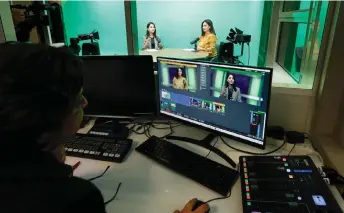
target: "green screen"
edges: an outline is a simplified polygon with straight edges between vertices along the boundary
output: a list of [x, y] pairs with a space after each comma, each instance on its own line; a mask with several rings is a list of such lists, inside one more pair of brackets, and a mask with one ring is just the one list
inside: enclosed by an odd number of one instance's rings
[[[100, 38], [99, 42], [100, 50], [102, 55], [127, 54], [126, 30], [125, 21], [124, 5], [123, 1], [63, 1], [62, 3], [65, 31], [68, 44], [70, 38], [77, 37], [78, 34], [86, 34], [91, 32], [98, 29]], [[80, 42], [81, 45], [84, 42]]]

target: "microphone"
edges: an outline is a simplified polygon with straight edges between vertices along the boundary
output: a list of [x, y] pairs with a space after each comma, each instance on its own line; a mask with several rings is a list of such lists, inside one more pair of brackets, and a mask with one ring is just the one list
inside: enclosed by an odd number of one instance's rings
[[156, 46], [155, 42], [155, 39], [153, 38], [151, 38], [151, 48], [154, 49], [155, 49], [155, 44]]
[[194, 44], [198, 42], [200, 39], [198, 36], [197, 38], [190, 42], [190, 44]]

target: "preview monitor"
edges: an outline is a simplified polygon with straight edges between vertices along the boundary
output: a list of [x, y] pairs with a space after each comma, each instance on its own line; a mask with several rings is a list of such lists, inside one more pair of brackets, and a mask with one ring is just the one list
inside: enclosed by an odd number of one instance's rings
[[84, 67], [83, 80], [83, 92], [88, 101], [88, 105], [85, 109], [85, 114], [91, 116], [107, 117], [124, 116], [130, 116], [155, 115], [157, 112], [157, 101], [153, 67], [153, 60], [151, 56], [84, 56], [82, 58]]
[[159, 82], [158, 84], [160, 107], [159, 113], [165, 115], [193, 124], [204, 127], [209, 130], [229, 136], [254, 146], [262, 148], [265, 148], [266, 126], [268, 115], [270, 94], [272, 75], [272, 69], [244, 66], [240, 66], [190, 60], [184, 60], [158, 57], [157, 61]]

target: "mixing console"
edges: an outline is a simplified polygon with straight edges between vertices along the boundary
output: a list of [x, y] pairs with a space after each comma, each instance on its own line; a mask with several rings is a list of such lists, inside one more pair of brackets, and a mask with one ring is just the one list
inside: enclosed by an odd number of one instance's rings
[[325, 182], [324, 182], [312, 160], [307, 156], [242, 156], [240, 159], [240, 173], [242, 192], [243, 207], [244, 213], [333, 213], [342, 213], [342, 212]]

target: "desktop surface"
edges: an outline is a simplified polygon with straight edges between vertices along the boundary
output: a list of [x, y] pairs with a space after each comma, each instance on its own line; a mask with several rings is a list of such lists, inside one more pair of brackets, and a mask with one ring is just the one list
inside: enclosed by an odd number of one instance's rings
[[[140, 153], [133, 150], [140, 144], [147, 139], [145, 135], [131, 134], [130, 139], [133, 139], [133, 143], [132, 151], [124, 162], [120, 164], [94, 160], [68, 157], [67, 163], [72, 165], [81, 160], [81, 164], [74, 174], [87, 179], [91, 178], [103, 173], [107, 166], [110, 166], [109, 170], [100, 178], [92, 182], [101, 190], [105, 200], [111, 198], [116, 190], [119, 183], [123, 183], [115, 200], [110, 203], [106, 206], [107, 212], [126, 213], [130, 212], [147, 213], [169, 213], [173, 212], [177, 209], [182, 209], [187, 202], [194, 198], [205, 201], [222, 196], [215, 192], [190, 179], [167, 168], [163, 165], [154, 162]], [[215, 213], [228, 212], [228, 208], [233, 212], [241, 212], [240, 182], [236, 181], [230, 198], [216, 201], [210, 203], [210, 213]], [[191, 127], [180, 126], [176, 128], [176, 133], [184, 135], [188, 133], [195, 134], [195, 138], [200, 139], [204, 137], [204, 133], [195, 128]], [[205, 157], [208, 153], [208, 150], [195, 145], [184, 143], [178, 143], [179, 146], [191, 150], [195, 153]], [[211, 153], [207, 158], [228, 167], [228, 163], [223, 160], [215, 154]], [[152, 129], [150, 133], [158, 135], [163, 135], [170, 130], [158, 130]]]
[[[122, 164], [70, 157], [67, 157], [67, 163], [73, 166], [76, 162], [81, 161], [81, 165], [74, 171], [74, 175], [87, 179], [97, 176], [103, 173], [107, 166], [110, 166], [109, 170], [100, 178], [92, 182], [100, 189], [106, 201], [113, 196], [119, 183], [123, 183], [115, 200], [110, 203], [106, 206], [107, 212], [125, 213], [129, 212], [156, 213], [170, 213], [182, 208], [188, 200], [195, 198], [205, 201], [214, 198], [221, 197], [219, 194], [173, 171], [158, 163], [152, 163], [152, 160], [133, 150], [148, 138], [142, 134], [132, 134], [129, 139], [133, 139], [133, 144], [132, 151], [127, 159]], [[242, 203], [240, 181], [235, 181], [230, 198], [215, 201], [210, 203], [210, 213], [214, 213], [233, 212], [238, 213], [243, 212]], [[208, 155], [209, 151], [199, 146], [187, 143], [173, 142], [184, 148], [192, 151], [224, 165], [229, 164], [212, 152]], [[184, 125], [175, 128], [175, 135], [193, 135], [197, 139], [202, 139], [206, 134], [205, 132], [193, 127]], [[214, 145], [232, 158], [237, 164], [242, 153], [236, 151], [229, 148], [220, 141]], [[227, 141], [238, 148], [253, 152], [267, 152], [232, 140]], [[302, 146], [297, 145], [293, 152], [301, 154], [305, 152], [305, 147], [313, 150], [310, 142], [306, 141]], [[267, 139], [266, 150], [272, 150], [279, 146], [282, 141], [278, 141]], [[334, 186], [330, 186], [331, 191], [339, 202], [342, 209], [344, 209], [344, 203], [338, 191]], [[274, 153], [277, 155], [287, 155], [292, 145], [287, 144], [284, 148]], [[163, 130], [152, 129], [150, 134], [159, 135], [163, 135], [169, 132], [169, 129]], [[309, 151], [306, 151], [311, 157], [317, 166], [322, 166], [321, 161], [313, 154]], [[91, 126], [90, 124], [79, 132], [82, 133], [87, 132]]]
[[[160, 106], [160, 113], [166, 115], [224, 134], [235, 137], [257, 147], [263, 148], [266, 137], [266, 125], [268, 113], [272, 73], [272, 70], [268, 68], [256, 68], [212, 63], [165, 58], [158, 58], [158, 78]], [[230, 88], [227, 84], [228, 81], [235, 82]], [[182, 77], [177, 77], [179, 72], [182, 72]]]
[[82, 58], [84, 65], [84, 83], [83, 87], [84, 91], [84, 95], [87, 99], [89, 104], [85, 109], [85, 115], [108, 116], [115, 116], [119, 115], [132, 116], [146, 114], [156, 114], [157, 110], [157, 106], [156, 102], [153, 63], [151, 56], [84, 56]]

